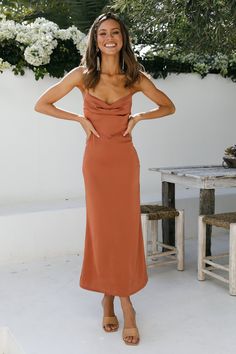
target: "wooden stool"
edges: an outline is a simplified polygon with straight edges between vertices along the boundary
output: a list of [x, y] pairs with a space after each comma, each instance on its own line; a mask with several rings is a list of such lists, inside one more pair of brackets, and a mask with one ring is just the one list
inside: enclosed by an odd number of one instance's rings
[[[198, 280], [205, 280], [205, 274], [206, 274], [224, 282], [229, 284], [229, 291], [230, 295], [236, 295], [236, 212], [229, 213], [225, 213], [209, 215], [203, 215], [199, 216], [198, 239]], [[229, 229], [229, 253], [224, 253], [213, 256], [207, 256], [206, 258], [206, 253], [205, 249], [206, 245], [206, 225], [211, 225], [222, 228]], [[229, 256], [229, 264], [225, 265], [220, 264], [212, 261], [226, 256]], [[227, 278], [219, 275], [213, 272], [216, 268], [227, 272], [229, 276]], [[206, 264], [210, 265], [206, 270]]]
[[[177, 263], [177, 270], [184, 270], [184, 214], [182, 210], [178, 210], [171, 208], [155, 204], [145, 205], [147, 204], [141, 204], [141, 214], [142, 228], [144, 243], [146, 261], [147, 267], [152, 267], [164, 265], [171, 263]], [[169, 219], [171, 218], [175, 218], [175, 225], [176, 229], [175, 238], [175, 247], [170, 245], [165, 244], [158, 240], [158, 220], [165, 219]], [[169, 250], [162, 252], [158, 251], [158, 245]], [[170, 260], [166, 260], [163, 258], [172, 259]], [[161, 261], [157, 260], [161, 259]]]

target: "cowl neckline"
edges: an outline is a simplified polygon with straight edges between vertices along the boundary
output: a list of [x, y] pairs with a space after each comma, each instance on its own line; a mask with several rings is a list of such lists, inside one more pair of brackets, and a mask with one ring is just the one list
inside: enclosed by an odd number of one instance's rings
[[92, 98], [92, 99], [97, 100], [107, 106], [113, 106], [113, 105], [118, 103], [123, 100], [128, 99], [126, 98], [132, 97], [133, 93], [131, 91], [130, 93], [119, 98], [113, 102], [112, 103], [108, 103], [101, 99], [91, 94], [87, 91], [86, 90], [85, 95], [87, 95]]

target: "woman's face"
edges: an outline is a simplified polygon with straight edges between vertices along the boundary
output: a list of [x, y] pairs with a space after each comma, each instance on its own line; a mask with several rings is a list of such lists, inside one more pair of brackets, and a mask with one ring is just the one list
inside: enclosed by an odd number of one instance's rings
[[97, 32], [97, 43], [98, 47], [101, 51], [102, 52], [108, 55], [113, 55], [120, 51], [123, 45], [123, 40], [119, 22], [115, 20], [111, 19], [107, 19], [102, 22], [99, 26]]

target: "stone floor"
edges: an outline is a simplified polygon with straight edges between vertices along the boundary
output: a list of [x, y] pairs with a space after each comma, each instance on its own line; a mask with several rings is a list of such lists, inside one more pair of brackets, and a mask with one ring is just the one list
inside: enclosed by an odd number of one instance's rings
[[[136, 310], [136, 318], [141, 338], [139, 345], [132, 347], [127, 345], [122, 341], [121, 332], [123, 325], [122, 312], [120, 306], [119, 298], [115, 298], [115, 309], [120, 322], [119, 332], [105, 333], [101, 327], [102, 309], [100, 302], [102, 293], [85, 290], [79, 287], [79, 279], [82, 259], [82, 255], [78, 255], [34, 261], [35, 262], [6, 265], [0, 268], [0, 326], [7, 326], [23, 348], [26, 354], [86, 354], [125, 353], [133, 350], [137, 353], [182, 354], [234, 354], [236, 349], [236, 296], [230, 296], [227, 285], [215, 279], [208, 279], [201, 282], [197, 280], [197, 242], [194, 238], [185, 241], [186, 258], [184, 271], [177, 271], [174, 264], [163, 267], [148, 269], [149, 280], [145, 288], [130, 297]], [[215, 237], [212, 246], [212, 252], [225, 252], [228, 246], [227, 235]]]

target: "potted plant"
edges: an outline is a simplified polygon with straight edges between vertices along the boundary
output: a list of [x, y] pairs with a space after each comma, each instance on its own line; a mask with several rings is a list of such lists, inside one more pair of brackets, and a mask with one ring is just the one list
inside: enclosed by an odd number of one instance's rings
[[236, 168], [236, 143], [235, 145], [227, 147], [225, 150], [225, 155], [223, 156], [223, 160], [222, 165], [227, 168]]

